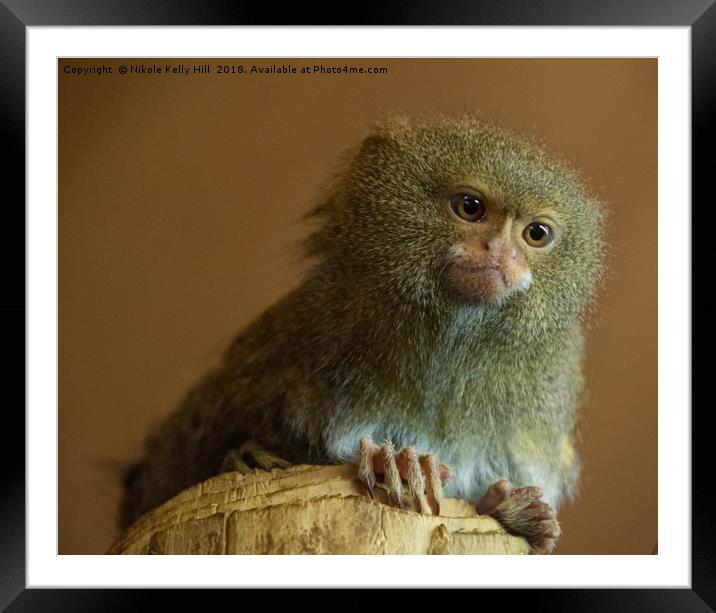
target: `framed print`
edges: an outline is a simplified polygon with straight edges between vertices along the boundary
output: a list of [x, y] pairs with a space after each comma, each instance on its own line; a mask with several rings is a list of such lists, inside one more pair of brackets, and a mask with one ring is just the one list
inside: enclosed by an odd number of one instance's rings
[[[709, 262], [704, 241], [691, 240], [690, 186], [702, 185], [706, 160], [696, 151], [711, 135], [714, 10], [709, 2], [589, 8], [575, 15], [576, 2], [543, 8], [462, 6], [463, 12], [412, 7], [354, 18], [354, 25], [318, 25], [332, 16], [270, 16], [246, 7], [160, 10], [159, 4], [130, 16], [116, 3], [95, 7], [71, 3], [57, 9], [6, 2], [0, 10], [7, 61], [3, 67], [3, 115], [11, 151], [6, 180], [26, 203], [25, 214], [7, 204], [26, 229], [26, 280], [10, 267], [8, 278], [27, 298], [6, 300], [7, 315], [25, 313], [26, 411], [7, 431], [26, 431], [26, 455], [7, 449], [2, 584], [9, 610], [137, 602], [134, 592], [76, 588], [374, 586], [555, 588], [515, 592], [517, 598], [544, 600], [554, 607], [602, 610], [615, 602], [630, 610], [711, 610], [713, 551], [704, 492], [709, 490], [700, 414], [691, 410], [690, 324], [709, 312], [709, 302], [691, 304], [691, 263]], [[365, 293], [384, 273], [394, 288], [418, 287], [414, 271], [398, 279], [421, 223], [431, 228], [425, 250], [443, 229], [474, 221], [443, 192], [466, 167], [451, 158], [454, 144], [474, 130], [496, 135], [490, 149], [524, 141], [523, 160], [545, 149], [560, 159], [586, 187], [590, 203], [607, 211], [603, 221], [570, 216], [581, 188], [553, 200], [567, 207], [531, 218], [500, 241], [518, 240], [531, 281], [506, 298], [511, 306], [542, 276], [560, 297], [539, 318], [525, 307], [512, 322], [555, 322], [587, 274], [597, 296], [573, 358], [559, 350], [559, 364], [573, 363], [580, 410], [574, 439], [554, 440], [555, 483], [533, 459], [521, 463], [546, 418], [542, 411], [521, 431], [516, 413], [486, 439], [511, 436], [503, 466], [496, 445], [483, 453], [491, 482], [510, 473], [517, 487], [536, 485], [557, 508], [561, 535], [551, 556], [124, 556], [105, 553], [298, 553], [272, 544], [257, 550], [228, 546], [239, 537], [224, 502], [189, 502], [177, 513], [198, 530], [195, 549], [155, 511], [189, 485], [208, 495], [204, 470], [130, 513], [123, 529], [149, 510], [158, 523], [133, 541], [117, 528], [117, 517], [134, 503], [130, 465], [150, 462], [147, 432], [159, 432], [192, 386], [246, 342], [237, 333], [283, 309], [282, 336], [310, 303], [286, 299], [329, 277], [310, 257], [336, 251], [344, 295]], [[266, 466], [254, 447], [247, 471], [293, 464], [358, 463], [358, 440], [385, 439], [436, 457], [433, 473], [423, 465], [425, 485], [446, 454], [446, 497], [478, 501], [464, 475], [475, 469], [391, 412], [400, 402], [368, 382], [374, 409], [356, 428], [344, 404], [304, 446], [330, 455], [303, 455], [293, 433], [280, 446], [283, 424], [312, 424], [292, 408], [310, 402], [286, 391], [280, 413], [260, 405], [261, 425], [274, 435]], [[479, 187], [459, 187], [489, 213], [492, 202], [544, 197], [542, 174], [512, 176], [515, 166], [490, 157]], [[521, 407], [517, 389], [531, 389], [537, 406], [556, 389], [547, 365], [547, 350], [529, 349], [534, 370], [514, 369], [493, 387]], [[332, 333], [341, 349], [329, 371], [359, 362], [381, 372], [379, 355], [360, 342], [372, 325], [390, 335], [384, 314]], [[604, 238], [605, 275], [598, 277], [576, 256], [538, 260], [530, 249], [569, 244], [576, 225], [582, 237]], [[388, 201], [410, 207], [420, 189], [450, 203], [424, 223], [420, 208], [400, 232], [381, 217]], [[455, 353], [467, 334], [466, 327], [428, 371], [453, 382], [430, 407], [441, 407], [453, 389], [483, 389], [450, 369], [467, 363]], [[371, 230], [365, 159], [389, 185]], [[320, 341], [314, 326], [312, 340], [269, 378], [292, 377]], [[393, 147], [409, 152], [422, 174], [388, 173]], [[343, 318], [335, 298], [315, 307], [322, 331]], [[421, 379], [418, 356], [406, 353], [399, 380]], [[205, 450], [190, 460], [175, 454], [168, 461], [180, 475], [195, 469]], [[452, 413], [435, 408], [435, 422], [454, 439], [466, 427], [448, 426]], [[268, 514], [263, 521], [272, 543], [289, 516]], [[402, 308], [391, 350], [418, 317]], [[415, 137], [434, 128], [447, 145], [441, 150]], [[451, 280], [482, 304], [485, 286]], [[359, 212], [338, 206], [344, 193], [367, 208]], [[389, 268], [362, 269], [378, 250]], [[319, 235], [310, 211], [317, 210], [330, 232]], [[422, 306], [444, 290], [440, 284], [420, 295]], [[254, 357], [270, 344], [259, 328]], [[332, 349], [326, 343], [315, 363], [328, 364]], [[527, 530], [527, 545], [533, 554], [543, 546]], [[204, 433], [199, 417], [179, 427]], [[313, 395], [314, 367], [300, 394]], [[285, 350], [309, 333], [304, 323]], [[499, 260], [504, 287], [513, 273]], [[506, 334], [503, 320], [485, 339]], [[505, 364], [523, 351], [512, 343]], [[426, 484], [427, 505], [440, 502]], [[19, 325], [6, 330], [19, 346]], [[502, 370], [479, 375], [498, 381]], [[18, 251], [7, 244], [6, 263]], [[563, 505], [561, 487], [574, 496]], [[371, 242], [385, 230], [386, 242]]]

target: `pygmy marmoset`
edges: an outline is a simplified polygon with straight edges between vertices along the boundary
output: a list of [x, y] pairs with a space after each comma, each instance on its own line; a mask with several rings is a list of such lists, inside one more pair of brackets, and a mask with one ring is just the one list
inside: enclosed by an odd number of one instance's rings
[[420, 511], [438, 513], [442, 494], [474, 501], [479, 511], [499, 519], [507, 530], [527, 537], [535, 553], [551, 552], [561, 531], [554, 510], [575, 488], [580, 469], [573, 442], [582, 387], [583, 320], [599, 281], [603, 255], [603, 205], [587, 192], [577, 172], [529, 139], [471, 117], [424, 119], [391, 118], [375, 127], [360, 145], [348, 152], [335, 177], [309, 216], [321, 223], [305, 242], [305, 252], [316, 260], [302, 284], [259, 317], [230, 344], [219, 365], [200, 380], [175, 411], [146, 439], [146, 457], [127, 471], [120, 523], [124, 526], [185, 488], [224, 470], [284, 466], [290, 463], [358, 463], [360, 476], [371, 491], [378, 480], [393, 504], [402, 505], [406, 486]]

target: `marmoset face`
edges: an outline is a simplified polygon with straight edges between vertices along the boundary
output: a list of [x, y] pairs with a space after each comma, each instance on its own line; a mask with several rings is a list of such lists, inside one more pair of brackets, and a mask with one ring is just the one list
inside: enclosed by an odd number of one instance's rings
[[486, 186], [473, 181], [463, 181], [450, 187], [444, 194], [444, 208], [454, 226], [458, 239], [448, 250], [444, 258], [444, 279], [449, 290], [466, 301], [477, 303], [498, 303], [515, 293], [528, 291], [532, 283], [531, 261], [554, 248], [559, 241], [560, 231], [556, 213], [548, 208], [526, 211], [516, 215], [507, 209], [501, 199]]
[[420, 122], [396, 119], [377, 127], [351, 155], [327, 199], [314, 212], [325, 220], [324, 227], [311, 237], [310, 250], [335, 264], [360, 290], [397, 305], [407, 303], [437, 306], [451, 304], [499, 307], [519, 297], [523, 312], [531, 312], [533, 320], [555, 320], [580, 311], [590, 301], [600, 276], [603, 251], [603, 206], [588, 194], [577, 171], [533, 141], [504, 129], [468, 117]]

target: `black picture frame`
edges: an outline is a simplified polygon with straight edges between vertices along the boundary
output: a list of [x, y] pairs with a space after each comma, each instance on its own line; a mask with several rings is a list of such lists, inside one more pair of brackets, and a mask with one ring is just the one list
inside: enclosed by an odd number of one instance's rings
[[[4, 290], [1, 306], [6, 360], [4, 389], [19, 390], [25, 374], [25, 318], [25, 281], [24, 264], [25, 138], [25, 74], [26, 28], [31, 26], [128, 25], [328, 25], [643, 26], [691, 26], [692, 93], [692, 202], [705, 190], [713, 156], [709, 150], [716, 138], [712, 117], [716, 104], [716, 7], [713, 0], [603, 0], [599, 4], [588, 0], [504, 0], [497, 2], [466, 0], [442, 3], [396, 1], [343, 6], [338, 15], [339, 4], [287, 5], [279, 10], [266, 4], [236, 1], [156, 0], [145, 3], [83, 0], [0, 0], [0, 121], [3, 147], [8, 155], [2, 167], [6, 237], [1, 241]], [[713, 484], [707, 411], [692, 411], [692, 589], [563, 589], [517, 590], [510, 596], [509, 607], [530, 606], [530, 610], [571, 611], [712, 611], [716, 610], [716, 545], [707, 496]], [[166, 606], [173, 596], [164, 590], [133, 590], [25, 589], [25, 436], [25, 417], [18, 401], [5, 403], [1, 431], [5, 431], [0, 495], [0, 605], [9, 611], [120, 610]], [[691, 349], [709, 344], [716, 302], [703, 294], [692, 300], [692, 324], [700, 330]], [[695, 273], [699, 267], [708, 275], [713, 251], [704, 233], [710, 224], [692, 224], [692, 279], [706, 278]], [[184, 591], [179, 596], [184, 606], [208, 606], [207, 595]], [[697, 375], [710, 366], [706, 361], [692, 360], [692, 386], [702, 379]], [[689, 203], [674, 204], [679, 211], [685, 211]], [[386, 606], [376, 601], [363, 606]], [[670, 407], [675, 410], [687, 410], [691, 407]], [[25, 387], [20, 394], [24, 404]]]

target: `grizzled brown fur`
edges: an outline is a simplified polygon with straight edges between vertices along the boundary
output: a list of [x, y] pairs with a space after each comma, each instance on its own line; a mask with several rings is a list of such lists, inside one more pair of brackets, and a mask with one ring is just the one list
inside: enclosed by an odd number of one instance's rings
[[[175, 412], [147, 437], [145, 457], [128, 472], [120, 521], [123, 527], [188, 486], [219, 473], [225, 454], [250, 439], [294, 463], [356, 461], [360, 436], [391, 440], [398, 447], [413, 445], [434, 453], [456, 471], [445, 493], [475, 501], [499, 478], [544, 488], [545, 498], [554, 506], [574, 491], [580, 467], [572, 444], [582, 389], [583, 317], [599, 282], [603, 256], [603, 206], [586, 192], [578, 173], [531, 141], [502, 128], [467, 117], [422, 121], [396, 117], [376, 127], [360, 145], [347, 153], [334, 179], [311, 214], [321, 225], [306, 242], [306, 252], [316, 260], [302, 285], [269, 309], [231, 342], [220, 364], [196, 384]], [[528, 255], [533, 282], [528, 290], [493, 305], [465, 302], [446, 289], [443, 274], [445, 252], [459, 239], [458, 227], [441, 200], [445, 186], [472, 176], [488, 186], [508, 215], [517, 219], [547, 206], [559, 216], [562, 230], [559, 243], [549, 252]]]

